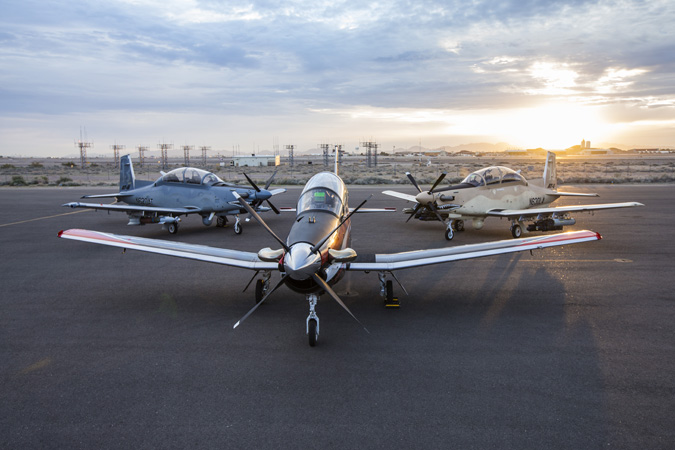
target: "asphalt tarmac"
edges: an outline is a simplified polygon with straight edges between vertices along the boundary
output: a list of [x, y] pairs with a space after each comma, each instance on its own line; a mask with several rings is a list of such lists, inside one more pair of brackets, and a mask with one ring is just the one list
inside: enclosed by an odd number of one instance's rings
[[[575, 448], [667, 449], [675, 444], [675, 185], [604, 186], [575, 186], [576, 191], [601, 193], [600, 199], [562, 199], [558, 204], [629, 201], [641, 201], [646, 207], [578, 214], [575, 228], [599, 231], [604, 240], [528, 253], [493, 257], [397, 272], [409, 295], [395, 285], [401, 309], [383, 309], [377, 274], [349, 273], [335, 289], [371, 334], [367, 333], [329, 297], [322, 297], [317, 307], [322, 327], [317, 347], [309, 348], [305, 334], [306, 299], [283, 287], [236, 330], [231, 327], [254, 305], [253, 290], [241, 293], [252, 274], [245, 270], [58, 239], [59, 229], [80, 228], [253, 251], [276, 244], [257, 223], [250, 222], [239, 237], [229, 228], [204, 227], [198, 215], [183, 220], [178, 235], [169, 235], [158, 226], [128, 227], [125, 214], [65, 209], [59, 205], [110, 188], [0, 189], [0, 281], [0, 448], [534, 448]], [[439, 223], [410, 221], [400, 214], [359, 214], [352, 219], [353, 249], [362, 253], [391, 252], [509, 239], [508, 221], [488, 218], [484, 230], [459, 232], [449, 244]], [[380, 194], [382, 187], [350, 187], [350, 205], [374, 193], [367, 206], [402, 206], [406, 203]], [[285, 236], [293, 221], [293, 213], [263, 215], [277, 234]], [[299, 188], [274, 198], [275, 206], [294, 206]]]

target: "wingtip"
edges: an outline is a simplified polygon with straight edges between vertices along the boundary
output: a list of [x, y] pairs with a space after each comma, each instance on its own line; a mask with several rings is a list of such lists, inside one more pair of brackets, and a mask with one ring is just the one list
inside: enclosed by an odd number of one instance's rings
[[65, 230], [60, 230], [58, 233], [58, 237], [61, 238], [63, 233], [64, 233]]

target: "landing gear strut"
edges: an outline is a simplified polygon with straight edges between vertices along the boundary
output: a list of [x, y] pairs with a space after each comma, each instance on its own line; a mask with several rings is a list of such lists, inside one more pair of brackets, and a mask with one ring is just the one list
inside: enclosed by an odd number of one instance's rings
[[263, 278], [257, 280], [255, 284], [255, 299], [256, 303], [260, 302], [267, 293], [269, 289], [271, 274], [268, 270], [263, 273]]
[[319, 297], [315, 294], [307, 294], [307, 299], [309, 302], [310, 311], [306, 321], [306, 328], [308, 337], [309, 345], [313, 348], [315, 346], [318, 338], [319, 332], [319, 319], [315, 311], [315, 307]]
[[242, 233], [242, 227], [240, 223], [240, 219], [238, 213], [235, 217], [234, 232], [238, 235]]
[[384, 306], [387, 308], [399, 308], [400, 306], [399, 300], [393, 296], [393, 282], [390, 280], [386, 280], [386, 276], [384, 272], [379, 272], [378, 275], [380, 282], [381, 287], [380, 294], [384, 299]]

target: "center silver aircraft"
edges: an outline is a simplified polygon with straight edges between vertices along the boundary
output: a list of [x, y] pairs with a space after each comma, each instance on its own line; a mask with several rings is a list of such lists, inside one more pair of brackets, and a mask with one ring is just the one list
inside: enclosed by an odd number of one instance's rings
[[[251, 281], [260, 275], [256, 283], [256, 305], [235, 324], [234, 329], [248, 317], [282, 285], [305, 296], [310, 311], [305, 324], [310, 347], [315, 345], [319, 335], [319, 319], [316, 312], [316, 305], [321, 295], [326, 294], [333, 299], [360, 324], [358, 320], [332, 288], [348, 271], [377, 272], [380, 283], [380, 295], [385, 299], [385, 305], [394, 306], [392, 281], [387, 279], [387, 274], [397, 281], [394, 271], [409, 268], [489, 256], [599, 240], [601, 236], [593, 231], [579, 231], [529, 238], [396, 253], [358, 254], [351, 246], [351, 215], [358, 211], [367, 212], [362, 207], [366, 200], [353, 209], [348, 207], [348, 190], [338, 173], [337, 160], [334, 172], [322, 172], [313, 176], [304, 187], [297, 203], [296, 218], [286, 241], [279, 238], [244, 199], [238, 198], [241, 204], [270, 234], [278, 244], [278, 249], [264, 248], [255, 253], [206, 246], [112, 234], [79, 229], [60, 231], [59, 237], [69, 239], [207, 262], [255, 271]], [[280, 272], [280, 278], [273, 286], [270, 279], [273, 272]]]

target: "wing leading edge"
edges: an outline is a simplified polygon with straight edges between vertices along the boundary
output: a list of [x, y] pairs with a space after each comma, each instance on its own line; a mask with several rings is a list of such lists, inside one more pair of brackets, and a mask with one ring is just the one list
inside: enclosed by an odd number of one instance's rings
[[201, 209], [197, 207], [169, 208], [165, 208], [146, 206], [125, 205], [119, 204], [101, 204], [77, 202], [71, 202], [61, 205], [64, 206], [68, 206], [72, 208], [85, 208], [99, 210], [115, 211], [134, 212], [141, 212], [165, 214], [187, 214], [199, 212]]
[[492, 242], [426, 250], [421, 250], [399, 253], [366, 255], [360, 256], [352, 263], [347, 266], [347, 270], [366, 271], [390, 271], [462, 260], [531, 250], [563, 245], [594, 241], [602, 239], [601, 235], [592, 231], [585, 230], [521, 239], [512, 239]]
[[541, 214], [547, 214], [571, 212], [579, 212], [632, 207], [641, 206], [645, 206], [641, 203], [637, 202], [624, 202], [622, 203], [592, 204], [592, 205], [565, 206], [557, 207], [535, 208], [513, 210], [505, 209], [496, 209], [488, 210], [485, 215], [499, 217], [507, 217], [530, 216]]
[[194, 244], [190, 244], [161, 240], [119, 235], [80, 229], [72, 229], [59, 232], [58, 236], [62, 238], [122, 248], [183, 258], [254, 270], [278, 270], [278, 263], [262, 262], [255, 253], [224, 249]]

